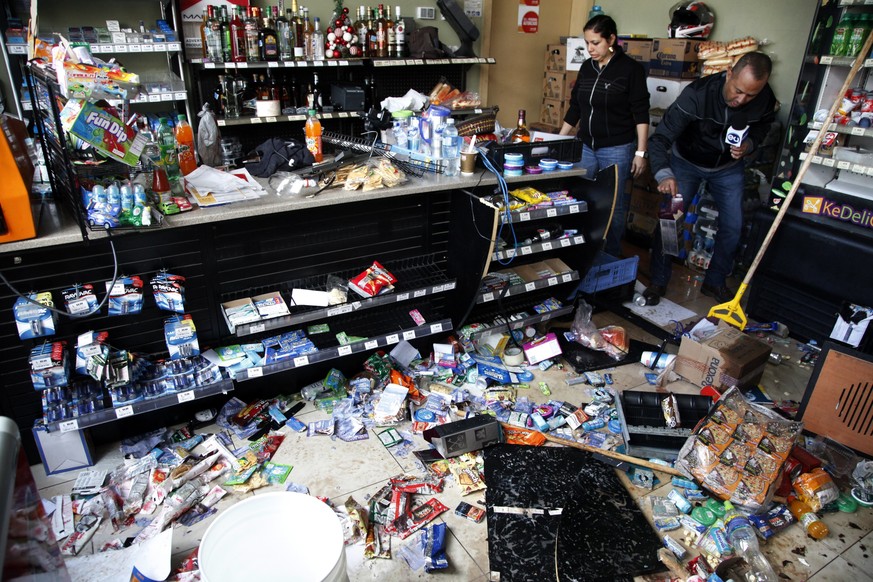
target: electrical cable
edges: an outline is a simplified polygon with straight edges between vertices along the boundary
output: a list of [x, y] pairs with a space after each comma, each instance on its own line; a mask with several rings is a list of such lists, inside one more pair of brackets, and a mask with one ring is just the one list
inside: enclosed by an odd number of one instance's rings
[[113, 258], [113, 277], [106, 294], [101, 302], [91, 310], [85, 313], [79, 314], [74, 314], [51, 307], [47, 306], [32, 299], [19, 291], [10, 283], [2, 272], [0, 272], [0, 280], [18, 297], [23, 299], [28, 302], [55, 313], [74, 319], [79, 319], [91, 316], [99, 312], [109, 299], [111, 289], [115, 286], [118, 278], [118, 260], [116, 250], [110, 233], [107, 229], [107, 238], [109, 242]]

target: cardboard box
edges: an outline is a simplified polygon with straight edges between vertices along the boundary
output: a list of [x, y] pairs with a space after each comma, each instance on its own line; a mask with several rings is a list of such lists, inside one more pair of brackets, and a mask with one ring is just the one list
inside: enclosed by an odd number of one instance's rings
[[566, 90], [566, 73], [557, 73], [548, 71], [544, 73], [543, 84], [543, 99], [553, 99], [563, 101], [567, 99]]
[[566, 40], [566, 53], [567, 57], [566, 62], [566, 71], [579, 71], [584, 61], [591, 57], [587, 49], [587, 44], [583, 37], [568, 37]]
[[741, 388], [755, 386], [760, 379], [768, 360], [771, 349], [769, 345], [723, 322], [719, 322], [718, 326], [712, 335], [700, 342], [688, 337], [683, 337], [676, 361], [675, 372], [697, 386], [703, 387], [711, 385], [722, 392], [733, 385]]
[[32, 432], [47, 476], [68, 471], [86, 468], [93, 465], [93, 446], [88, 431], [80, 429], [65, 432], [59, 431], [48, 432], [40, 419], [34, 426]]
[[572, 91], [575, 85], [578, 76], [578, 72], [568, 72], [565, 76], [564, 102], [567, 102], [571, 99]]
[[628, 56], [642, 64], [648, 76], [651, 64], [653, 41], [652, 39], [631, 39], [619, 38], [617, 42]]
[[697, 57], [700, 41], [683, 39], [662, 39], [653, 39], [651, 54], [649, 75], [656, 76], [678, 78], [696, 78], [699, 74], [700, 69]]
[[657, 191], [656, 184], [654, 188], [647, 186], [639, 185], [635, 183], [632, 192], [628, 212], [628, 228], [635, 232], [649, 236], [653, 234], [658, 222], [658, 209], [663, 198], [663, 195]]
[[434, 445], [437, 451], [445, 458], [456, 457], [465, 453], [475, 451], [501, 442], [501, 431], [499, 422], [491, 416], [481, 415], [470, 418], [437, 426], [424, 431], [423, 436], [426, 441]]
[[558, 44], [552, 44], [547, 46], [545, 57], [544, 66], [545, 70], [551, 72], [563, 73], [566, 69], [567, 53], [567, 49], [566, 45]]
[[539, 122], [547, 125], [561, 127], [563, 123], [564, 115], [566, 111], [564, 101], [553, 99], [544, 99], [542, 105]]
[[666, 110], [677, 99], [684, 88], [692, 83], [695, 79], [677, 79], [658, 77], [647, 77], [647, 86], [650, 96], [650, 108], [655, 109]]
[[557, 338], [555, 334], [550, 332], [544, 336], [533, 341], [523, 344], [524, 352], [529, 364], [534, 365], [538, 363], [561, 354], [562, 352]]
[[87, 101], [76, 99], [69, 99], [60, 115], [62, 124], [65, 130], [93, 146], [102, 153], [116, 160], [131, 166], [136, 166], [146, 143], [145, 135], [126, 125], [123, 121], [104, 109]]
[[572, 272], [572, 269], [561, 260], [556, 258], [541, 261], [515, 267], [513, 271], [526, 282], [535, 282], [559, 274]]

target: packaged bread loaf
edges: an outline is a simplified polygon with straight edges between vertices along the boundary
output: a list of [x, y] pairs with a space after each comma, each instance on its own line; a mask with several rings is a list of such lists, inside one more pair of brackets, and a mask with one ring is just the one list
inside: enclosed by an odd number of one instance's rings
[[702, 41], [698, 47], [698, 60], [706, 60], [724, 57], [728, 55], [726, 44], [724, 42], [714, 41]]
[[750, 36], [733, 40], [727, 43], [727, 55], [732, 56], [741, 55], [750, 52], [756, 51], [759, 47], [759, 42], [754, 38]]

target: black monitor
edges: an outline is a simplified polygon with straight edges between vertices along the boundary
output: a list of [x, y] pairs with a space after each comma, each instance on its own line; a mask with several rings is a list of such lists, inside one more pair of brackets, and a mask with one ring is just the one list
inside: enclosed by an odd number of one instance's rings
[[461, 44], [459, 49], [455, 51], [453, 56], [460, 57], [476, 57], [472, 47], [472, 43], [478, 39], [480, 34], [478, 29], [471, 21], [464, 12], [457, 0], [437, 0], [437, 5], [444, 17], [458, 36]]

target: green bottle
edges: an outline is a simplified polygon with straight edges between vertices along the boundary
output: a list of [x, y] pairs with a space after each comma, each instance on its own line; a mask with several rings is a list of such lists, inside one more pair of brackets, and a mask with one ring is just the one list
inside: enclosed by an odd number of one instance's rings
[[850, 39], [854, 23], [854, 16], [846, 12], [839, 22], [834, 32], [830, 53], [833, 56], [845, 56], [849, 39]]

